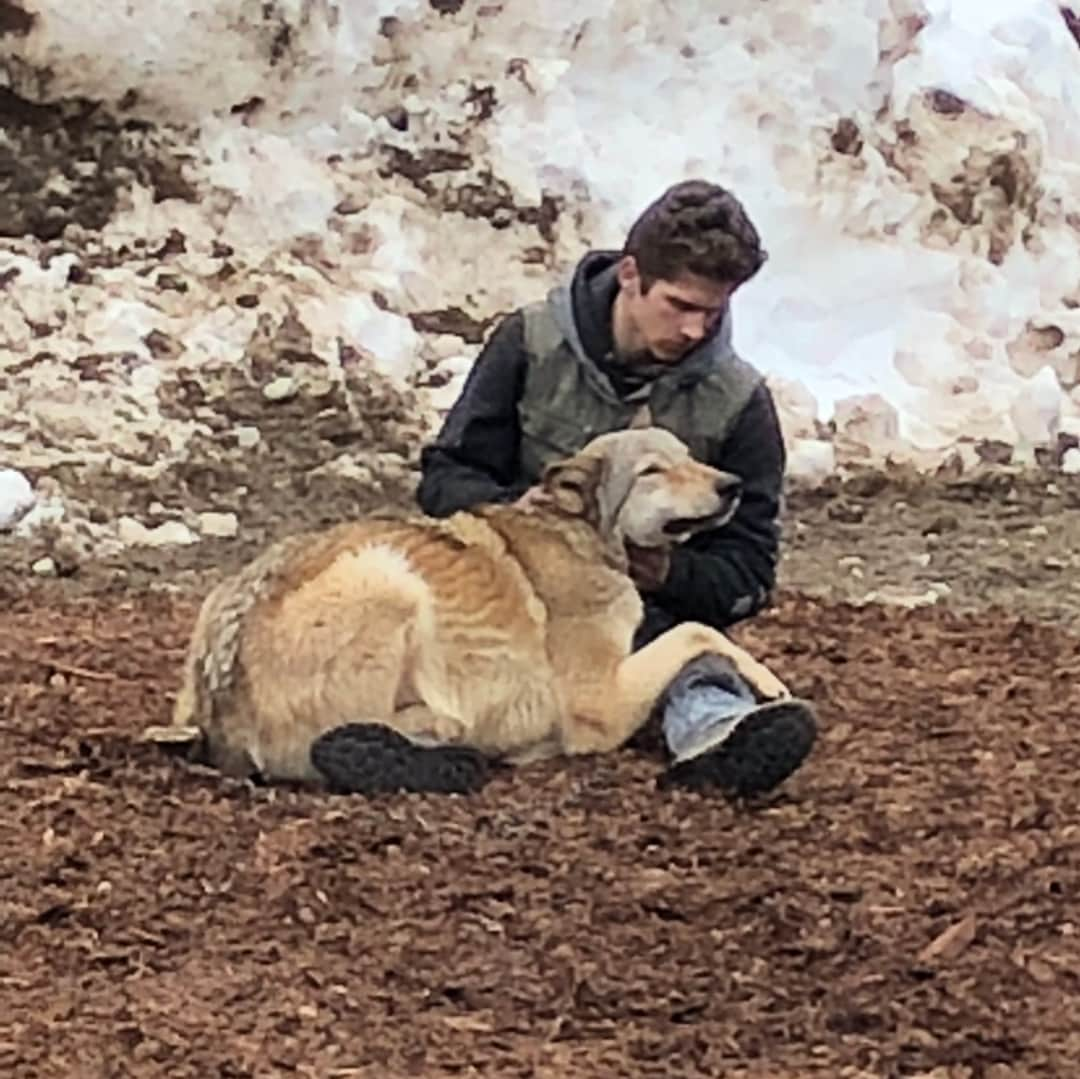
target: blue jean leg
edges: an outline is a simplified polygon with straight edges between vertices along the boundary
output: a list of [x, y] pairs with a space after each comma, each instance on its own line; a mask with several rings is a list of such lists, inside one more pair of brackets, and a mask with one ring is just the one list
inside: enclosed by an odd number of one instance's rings
[[[757, 701], [747, 683], [739, 677], [730, 661], [721, 656], [710, 654], [701, 656], [687, 664], [666, 689], [659, 702], [662, 729], [668, 749], [675, 760], [690, 755], [696, 746], [718, 743], [736, 724], [739, 719], [757, 707]], [[676, 618], [646, 600], [643, 622], [635, 636], [634, 649], [639, 649], [678, 623]]]
[[735, 672], [729, 661], [717, 655], [704, 655], [686, 665], [664, 693], [661, 703], [662, 713], [662, 729], [669, 752], [677, 760], [693, 754], [697, 747], [719, 743], [740, 719], [759, 705], [751, 689]]

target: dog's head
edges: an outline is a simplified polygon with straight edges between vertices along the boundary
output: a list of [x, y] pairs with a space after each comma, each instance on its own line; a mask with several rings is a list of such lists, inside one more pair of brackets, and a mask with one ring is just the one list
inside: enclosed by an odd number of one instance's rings
[[695, 461], [683, 441], [664, 429], [653, 427], [618, 431], [595, 437], [575, 456], [549, 466], [541, 482], [557, 508], [588, 521], [606, 538], [629, 542], [640, 547], [661, 547], [683, 542], [696, 533], [725, 524], [736, 511], [742, 493], [739, 477]]

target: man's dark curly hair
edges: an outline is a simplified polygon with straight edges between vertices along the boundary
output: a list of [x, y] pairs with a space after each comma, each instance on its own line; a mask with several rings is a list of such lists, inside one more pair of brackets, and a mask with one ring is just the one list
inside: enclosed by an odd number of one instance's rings
[[673, 185], [643, 211], [628, 233], [622, 254], [634, 257], [645, 291], [657, 280], [673, 280], [686, 272], [718, 282], [741, 284], [753, 277], [767, 259], [757, 231], [738, 199], [724, 188], [703, 180], [690, 179]]

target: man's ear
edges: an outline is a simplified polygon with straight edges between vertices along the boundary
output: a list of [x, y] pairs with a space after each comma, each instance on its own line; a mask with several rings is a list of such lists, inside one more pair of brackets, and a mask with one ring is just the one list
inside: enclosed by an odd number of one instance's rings
[[601, 514], [600, 493], [605, 477], [606, 459], [598, 456], [580, 454], [554, 463], [545, 470], [541, 482], [543, 487], [551, 496], [556, 506], [569, 514], [582, 518], [595, 527], [600, 525]]
[[631, 255], [624, 255], [619, 261], [617, 268], [617, 280], [622, 288], [631, 292], [640, 288], [640, 276], [635, 257]]

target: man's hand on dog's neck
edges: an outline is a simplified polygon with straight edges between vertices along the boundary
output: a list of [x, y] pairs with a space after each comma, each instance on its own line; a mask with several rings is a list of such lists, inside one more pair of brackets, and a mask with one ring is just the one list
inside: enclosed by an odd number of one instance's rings
[[671, 559], [670, 550], [665, 547], [640, 547], [628, 542], [625, 545], [629, 563], [628, 574], [640, 591], [649, 592], [659, 589], [666, 580], [670, 569]]

